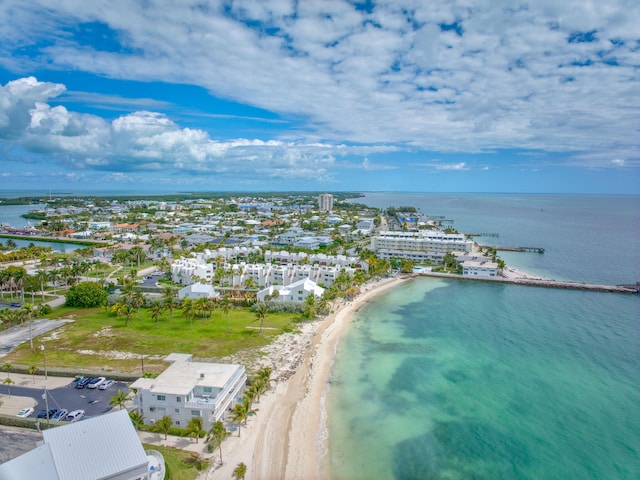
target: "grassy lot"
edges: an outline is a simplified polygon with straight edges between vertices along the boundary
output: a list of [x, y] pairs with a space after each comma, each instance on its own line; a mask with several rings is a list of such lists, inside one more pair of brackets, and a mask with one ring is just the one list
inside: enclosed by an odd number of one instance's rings
[[[145, 372], [160, 372], [167, 366], [161, 359], [171, 352], [190, 353], [199, 358], [214, 359], [236, 353], [241, 350], [254, 349], [270, 343], [274, 337], [285, 331], [294, 330], [301, 319], [299, 315], [275, 313], [267, 314], [261, 334], [254, 313], [247, 309], [234, 309], [229, 311], [228, 318], [230, 328], [227, 332], [227, 315], [216, 309], [210, 318], [194, 317], [192, 322], [179, 310], [174, 310], [172, 319], [168, 311], [163, 314], [156, 327], [148, 309], [141, 309], [139, 313], [135, 313], [126, 327], [124, 319], [102, 309], [83, 309], [63, 307], [48, 316], [52, 318], [73, 318], [74, 322], [43, 336], [46, 341], [47, 364], [49, 368], [58, 367], [86, 370], [139, 373], [141, 369], [141, 356], [145, 355], [144, 362]], [[43, 353], [38, 349], [32, 351], [26, 342], [2, 360], [18, 365], [43, 365]], [[33, 343], [40, 345], [40, 338]]]
[[170, 476], [165, 477], [168, 479], [175, 480], [194, 480], [200, 472], [193, 466], [188, 463], [191, 452], [168, 447], [164, 447], [153, 445], [142, 444], [145, 450], [156, 450], [163, 455], [165, 462], [166, 468]]

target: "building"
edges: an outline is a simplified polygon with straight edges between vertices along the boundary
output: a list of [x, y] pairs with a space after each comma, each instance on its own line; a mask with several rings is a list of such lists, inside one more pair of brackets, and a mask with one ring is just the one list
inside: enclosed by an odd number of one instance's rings
[[322, 211], [331, 211], [333, 208], [334, 199], [332, 195], [327, 193], [324, 193], [319, 195], [318, 200], [319, 210]]
[[[274, 302], [280, 302], [303, 303], [311, 294], [318, 298], [322, 296], [325, 289], [319, 286], [314, 282], [308, 278], [306, 278], [287, 285], [272, 285], [262, 290], [257, 293], [257, 299], [264, 302], [267, 296]], [[272, 296], [277, 289], [278, 294], [276, 297]]]
[[498, 264], [494, 262], [486, 261], [476, 261], [468, 260], [461, 263], [462, 271], [463, 276], [469, 276], [481, 278], [496, 278], [500, 272]]
[[0, 465], [0, 480], [28, 479], [47, 480], [163, 480], [165, 473], [164, 460], [161, 454], [154, 450], [145, 452], [126, 410], [119, 410], [114, 412], [42, 431], [44, 443], [33, 450]]
[[226, 412], [234, 405], [244, 389], [247, 378], [244, 365], [222, 364], [192, 361], [192, 355], [173, 353], [164, 359], [172, 364], [155, 379], [147, 378], [140, 378], [131, 385], [131, 389], [137, 389], [137, 394], [134, 400], [136, 407], [144, 416], [145, 423], [152, 425], [166, 415], [171, 416], [174, 427], [185, 428], [193, 417], [201, 417], [204, 430], [209, 430], [215, 421], [222, 421]]
[[378, 257], [387, 259], [398, 258], [403, 258], [419, 263], [441, 263], [448, 252], [459, 251], [467, 253], [471, 251], [473, 242], [461, 234], [447, 234], [440, 231], [414, 231], [408, 232], [384, 231], [371, 238], [371, 248]]
[[183, 288], [178, 291], [178, 298], [181, 300], [185, 298], [195, 299], [200, 298], [215, 298], [220, 296], [220, 293], [216, 291], [212, 285], [200, 283], [199, 282], [187, 286]]

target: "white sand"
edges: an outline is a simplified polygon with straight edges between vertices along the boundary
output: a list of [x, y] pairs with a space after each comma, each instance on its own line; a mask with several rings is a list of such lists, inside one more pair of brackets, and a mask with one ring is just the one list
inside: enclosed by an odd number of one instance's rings
[[254, 480], [289, 479], [317, 479], [328, 478], [327, 437], [323, 416], [324, 412], [323, 402], [337, 344], [342, 336], [354, 312], [365, 302], [379, 293], [404, 281], [407, 277], [387, 279], [365, 285], [360, 295], [353, 302], [337, 304], [335, 312], [325, 318], [312, 323], [296, 336], [294, 345], [286, 336], [284, 342], [271, 348], [263, 362], [274, 367], [275, 378], [279, 378], [272, 391], [265, 395], [256, 406], [258, 411], [241, 430], [240, 435], [236, 432], [223, 443], [223, 464], [202, 475], [200, 479], [231, 479], [233, 471], [241, 461], [247, 466], [247, 478]]

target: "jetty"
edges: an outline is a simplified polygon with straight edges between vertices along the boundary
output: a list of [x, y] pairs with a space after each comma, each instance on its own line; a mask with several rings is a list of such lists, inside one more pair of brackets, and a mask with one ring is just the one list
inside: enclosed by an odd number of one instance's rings
[[499, 283], [503, 283], [526, 286], [548, 288], [575, 290], [609, 293], [640, 294], [640, 285], [613, 285], [591, 284], [567, 281], [550, 280], [537, 278], [532, 278], [476, 277], [453, 274], [434, 272], [427, 272], [423, 271], [416, 275], [464, 280], [481, 281]]
[[498, 246], [479, 245], [480, 248], [490, 248], [497, 251], [525, 252], [530, 252], [543, 254], [545, 251], [545, 247], [538, 247], [522, 246], [518, 247]]

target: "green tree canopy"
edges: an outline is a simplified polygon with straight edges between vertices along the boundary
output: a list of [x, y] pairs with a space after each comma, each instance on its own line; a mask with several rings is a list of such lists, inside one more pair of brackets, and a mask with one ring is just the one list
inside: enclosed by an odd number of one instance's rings
[[66, 298], [66, 306], [83, 307], [94, 307], [99, 306], [107, 300], [108, 293], [101, 285], [96, 282], [82, 282], [69, 288]]

